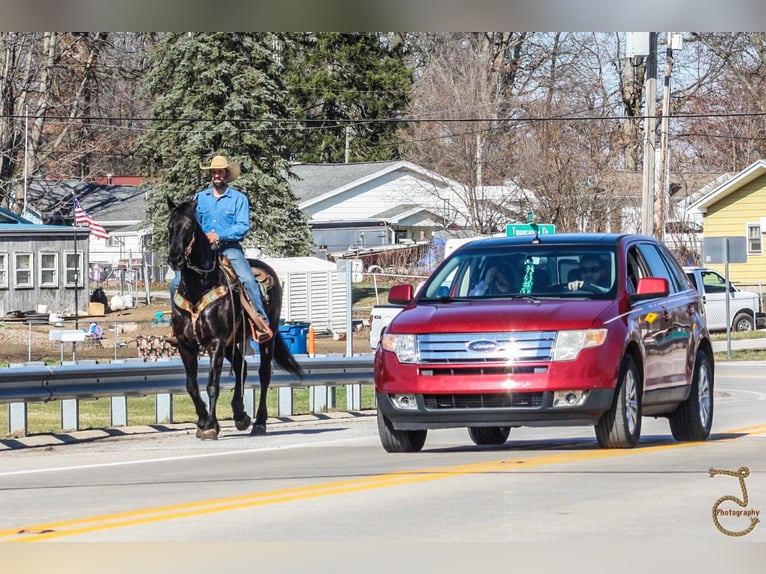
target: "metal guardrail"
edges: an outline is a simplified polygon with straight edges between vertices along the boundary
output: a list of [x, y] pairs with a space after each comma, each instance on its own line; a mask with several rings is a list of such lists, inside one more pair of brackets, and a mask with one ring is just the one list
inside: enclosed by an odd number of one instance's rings
[[[77, 401], [85, 399], [108, 398], [112, 400], [112, 425], [127, 425], [127, 396], [157, 395], [157, 423], [172, 422], [172, 394], [186, 393], [185, 370], [179, 358], [147, 362], [141, 359], [131, 359], [101, 363], [93, 361], [78, 361], [49, 366], [42, 363], [22, 363], [0, 368], [0, 403], [9, 403], [9, 433], [27, 432], [27, 403], [62, 400], [62, 430], [79, 430]], [[343, 385], [347, 385], [347, 408], [353, 410], [361, 408], [361, 385], [372, 385], [373, 354], [351, 356], [332, 356], [296, 357], [304, 372], [304, 380], [299, 380], [275, 365], [271, 383], [279, 392], [278, 416], [292, 415], [292, 389], [310, 387], [311, 391], [310, 406], [313, 413], [327, 409], [328, 389]], [[248, 413], [253, 416], [254, 394], [259, 385], [257, 373], [260, 361], [254, 357], [247, 357], [248, 375], [245, 392], [245, 406]], [[232, 390], [235, 382], [231, 369], [225, 367], [221, 376], [221, 392]], [[204, 388], [210, 360], [202, 357], [199, 363], [199, 378]]]

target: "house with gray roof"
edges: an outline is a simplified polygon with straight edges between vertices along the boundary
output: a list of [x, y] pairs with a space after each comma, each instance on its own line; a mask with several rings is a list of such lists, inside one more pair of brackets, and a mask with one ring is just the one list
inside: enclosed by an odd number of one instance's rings
[[53, 181], [49, 180], [33, 180], [28, 187], [28, 202], [41, 216], [44, 223], [73, 225], [74, 217], [73, 199], [75, 195], [82, 207], [109, 232], [109, 238], [103, 239], [89, 235], [89, 274], [94, 284], [111, 277], [119, 280], [121, 284], [143, 277], [145, 273], [153, 269], [160, 275], [154, 264], [157, 257], [147, 251], [150, 230], [143, 225], [147, 207], [147, 191], [135, 185], [103, 182], [85, 182], [78, 180]]
[[298, 207], [309, 216], [310, 227], [319, 252], [339, 252], [353, 247], [368, 248], [410, 241], [429, 241], [435, 233], [452, 225], [463, 225], [463, 220], [459, 190], [464, 187], [457, 182], [407, 161], [391, 161], [342, 164], [297, 164], [290, 167], [296, 179], [291, 180], [292, 190], [298, 202]]

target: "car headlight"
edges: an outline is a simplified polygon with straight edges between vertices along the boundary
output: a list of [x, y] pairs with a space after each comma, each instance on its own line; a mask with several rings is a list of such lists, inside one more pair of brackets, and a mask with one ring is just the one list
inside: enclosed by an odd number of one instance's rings
[[554, 348], [553, 357], [553, 361], [560, 361], [575, 360], [581, 350], [602, 345], [606, 341], [607, 329], [600, 329], [574, 330], [566, 330], [558, 332]]
[[418, 353], [415, 335], [402, 335], [383, 333], [380, 343], [383, 350], [395, 353], [400, 363], [412, 363], [416, 362]]

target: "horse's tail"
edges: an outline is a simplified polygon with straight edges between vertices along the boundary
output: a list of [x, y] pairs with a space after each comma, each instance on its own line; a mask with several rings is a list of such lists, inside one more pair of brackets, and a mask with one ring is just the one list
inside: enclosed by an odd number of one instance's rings
[[278, 365], [298, 378], [303, 380], [304, 374], [303, 370], [289, 349], [280, 331], [274, 331], [274, 360]]

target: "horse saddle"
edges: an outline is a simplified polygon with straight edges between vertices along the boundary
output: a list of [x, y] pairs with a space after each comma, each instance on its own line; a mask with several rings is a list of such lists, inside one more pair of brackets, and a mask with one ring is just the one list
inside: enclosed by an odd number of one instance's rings
[[[266, 320], [255, 308], [246, 289], [240, 288], [239, 290], [242, 306], [245, 311], [249, 321], [254, 340], [259, 343], [264, 343], [273, 337], [273, 333]], [[261, 292], [265, 306], [269, 299], [269, 291], [273, 283], [273, 278], [263, 270], [257, 267], [250, 267], [255, 277], [257, 284]], [[231, 281], [237, 285], [242, 285], [238, 277], [231, 265], [229, 260], [226, 256], [222, 255], [220, 257], [222, 267]]]

